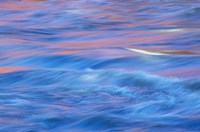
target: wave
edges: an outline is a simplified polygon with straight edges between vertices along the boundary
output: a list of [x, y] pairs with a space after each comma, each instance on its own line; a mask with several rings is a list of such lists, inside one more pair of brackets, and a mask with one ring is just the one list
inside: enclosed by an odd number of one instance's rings
[[[200, 82], [199, 80], [182, 80], [178, 78], [170, 77], [164, 77], [151, 74], [144, 72], [129, 72], [121, 70], [94, 70], [72, 71], [62, 70], [42, 69], [40, 70], [34, 70], [22, 71], [0, 74], [1, 98], [1, 106], [5, 106], [4, 111], [4, 115], [11, 115], [5, 118], [10, 118], [14, 116], [24, 116], [23, 120], [27, 121], [29, 125], [35, 125], [35, 128], [41, 129], [58, 130], [62, 128], [66, 128], [70, 130], [76, 129], [87, 130], [121, 130], [130, 126], [133, 128], [142, 127], [144, 129], [153, 130], [157, 131], [159, 129], [166, 128], [166, 130], [174, 128], [174, 130], [178, 129], [185, 130], [199, 130], [199, 120], [197, 118], [200, 108], [199, 94]], [[8, 107], [14, 107], [18, 112], [13, 112]], [[24, 126], [18, 125], [19, 128]]]

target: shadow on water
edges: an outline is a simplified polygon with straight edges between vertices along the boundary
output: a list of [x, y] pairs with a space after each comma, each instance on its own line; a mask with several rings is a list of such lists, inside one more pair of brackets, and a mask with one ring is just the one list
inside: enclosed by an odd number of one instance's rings
[[20, 0], [16, 1], [2, 0], [0, 3], [0, 131], [5, 132], [15, 131], [18, 132], [64, 132], [68, 131], [73, 132], [105, 132], [116, 131], [133, 132], [137, 131], [146, 132], [175, 131], [180, 132], [187, 131], [200, 131], [200, 99], [199, 95], [200, 89], [200, 48], [199, 44], [200, 40], [200, 20], [199, 18], [200, 10], [199, 2], [180, 2], [176, 1], [172, 2], [145, 2], [129, 0], [124, 1], [104, 0], [28, 0]]

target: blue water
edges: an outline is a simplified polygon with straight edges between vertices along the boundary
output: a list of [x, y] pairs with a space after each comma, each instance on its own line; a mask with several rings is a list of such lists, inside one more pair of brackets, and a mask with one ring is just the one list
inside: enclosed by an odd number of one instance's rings
[[200, 132], [200, 26], [200, 1], [196, 0], [192, 1], [179, 1], [169, 2], [165, 1], [115, 0], [22, 0], [18, 1], [0, 0], [0, 132], [162, 132]]

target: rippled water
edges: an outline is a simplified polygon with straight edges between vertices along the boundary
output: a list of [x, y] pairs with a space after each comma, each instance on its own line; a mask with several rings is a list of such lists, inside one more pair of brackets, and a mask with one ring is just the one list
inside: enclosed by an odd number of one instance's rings
[[109, 132], [113, 131], [136, 132], [189, 132], [200, 131], [200, 18], [200, 0], [166, 2], [166, 0], [160, 2], [135, 0], [12, 0], [0, 0], [0, 132]]

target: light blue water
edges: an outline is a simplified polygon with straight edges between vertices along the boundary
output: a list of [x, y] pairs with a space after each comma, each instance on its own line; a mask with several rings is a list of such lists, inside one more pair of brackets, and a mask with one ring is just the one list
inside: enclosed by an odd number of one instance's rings
[[2, 0], [0, 3], [0, 132], [120, 132], [200, 132], [200, 126], [200, 34], [200, 2], [196, 1], [156, 2], [145, 2], [130, 0], [66, 0], [24, 0], [16, 1]]

